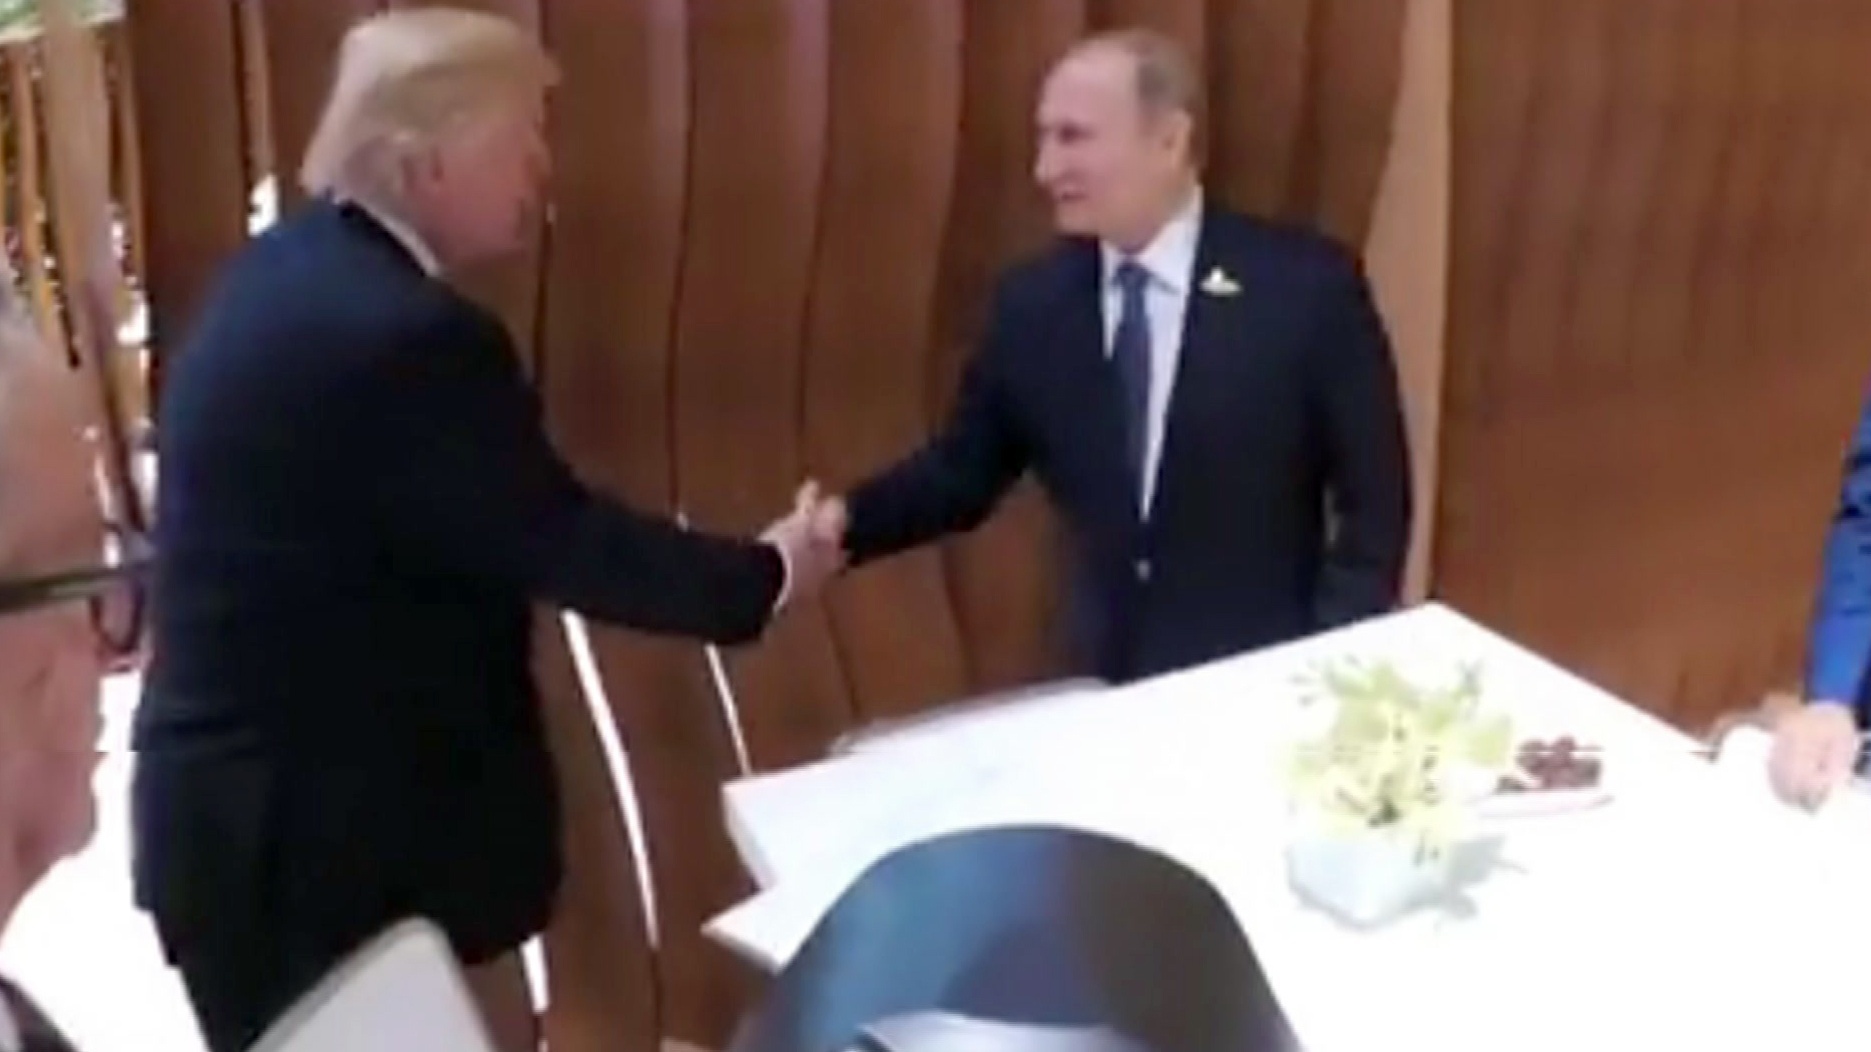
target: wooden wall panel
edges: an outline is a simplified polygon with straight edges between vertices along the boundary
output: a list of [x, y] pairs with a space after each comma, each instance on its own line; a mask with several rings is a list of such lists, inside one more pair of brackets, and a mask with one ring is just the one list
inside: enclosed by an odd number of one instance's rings
[[[671, 340], [687, 183], [689, 114], [688, 17], [683, 0], [654, 0], [612, 12], [590, 3], [548, 7], [543, 29], [566, 78], [551, 107], [555, 214], [545, 259], [540, 337], [543, 394], [555, 442], [585, 480], [646, 510], [674, 514]], [[671, 1025], [695, 1034], [709, 1009], [656, 993], [668, 985], [705, 991], [713, 950], [699, 942], [699, 922], [746, 887], [719, 822], [695, 819], [715, 812], [718, 786], [738, 769], [703, 652], [697, 646], [590, 624], [590, 640], [614, 721], [628, 753], [645, 836], [662, 946], [654, 988], [634, 966], [645, 948], [618, 937], [594, 943], [586, 929], [607, 923], [605, 902], [564, 896], [546, 939], [550, 988], [549, 1035], [555, 1049], [649, 1048], [664, 1030], [660, 1011], [646, 1034], [640, 1025], [638, 996], [668, 1000]], [[579, 768], [574, 787], [591, 794], [615, 792], [603, 768]]]
[[[1008, 261], [1043, 245], [1050, 220], [1031, 182], [1033, 113], [1038, 87], [1047, 68], [1086, 27], [1084, 0], [1034, 0], [1016, 5], [999, 0], [967, 0], [963, 49], [963, 95], [955, 193], [942, 252], [942, 272], [932, 368], [932, 423], [942, 419], [967, 356], [973, 353], [994, 281]], [[1036, 487], [1023, 484], [982, 529], [948, 544], [948, 583], [964, 639], [974, 688], [980, 692], [1033, 681], [1053, 672], [1051, 625], [1057, 575], [1052, 553], [1053, 519]]]
[[268, 111], [269, 153], [273, 161], [280, 209], [282, 213], [304, 199], [298, 178], [299, 164], [327, 96], [339, 46], [346, 31], [361, 17], [382, 8], [378, 0], [242, 0], [257, 12], [263, 38], [263, 60], [258, 64], [265, 74], [265, 101]]
[[1404, 602], [1417, 602], [1427, 595], [1432, 578], [1437, 489], [1441, 477], [1440, 450], [1448, 301], [1450, 106], [1453, 68], [1450, 33], [1454, 0], [1410, 0], [1404, 30], [1390, 153], [1380, 181], [1363, 250], [1364, 267], [1391, 338], [1411, 454], [1414, 501], [1412, 535], [1403, 588]]
[[[707, 0], [690, 4], [692, 112], [686, 224], [673, 334], [676, 477], [680, 505], [699, 527], [754, 532], [790, 508], [793, 489], [805, 475], [800, 413], [807, 306], [819, 223], [828, 116], [827, 77], [830, 15], [826, 0]], [[849, 724], [848, 692], [823, 607], [801, 603], [772, 628], [759, 646], [724, 655], [748, 752], [760, 766], [781, 766], [816, 756]], [[671, 888], [694, 908], [665, 934], [668, 1033], [717, 1047], [744, 993], [716, 951], [704, 945], [697, 929], [710, 913], [726, 904], [717, 887]], [[695, 965], [676, 973], [679, 950]]]
[[1312, 6], [1312, 32], [1308, 42], [1310, 73], [1309, 107], [1301, 127], [1303, 147], [1295, 173], [1294, 195], [1307, 206], [1299, 216], [1351, 246], [1362, 246], [1388, 149], [1401, 57], [1400, 42], [1408, 0], [1316, 0]]
[[639, 890], [640, 877], [618, 800], [561, 622], [555, 610], [538, 610], [535, 615], [535, 673], [557, 771], [564, 821], [563, 844], [564, 872], [552, 921], [544, 937], [549, 987], [545, 1032], [552, 1052], [597, 1052], [618, 1048], [656, 1048], [660, 1041], [653, 953]]
[[[754, 532], [790, 508], [794, 489], [805, 474], [800, 411], [809, 284], [821, 214], [820, 188], [825, 162], [830, 15], [827, 0], [711, 0], [691, 4], [694, 108], [687, 227], [675, 334], [678, 490], [684, 510], [702, 527]], [[819, 754], [848, 723], [849, 706], [842, 671], [822, 607], [802, 603], [771, 629], [762, 645], [727, 656], [748, 749], [762, 766], [790, 764]]]
[[1308, 45], [1315, 0], [1234, 0], [1212, 4], [1206, 59], [1210, 131], [1206, 153], [1206, 180], [1210, 190], [1243, 209], [1262, 216], [1283, 217], [1297, 212], [1293, 198], [1311, 68]]
[[1088, 4], [1088, 19], [1095, 30], [1147, 28], [1167, 35], [1174, 39], [1193, 56], [1203, 56], [1209, 0], [1091, 0]]
[[1871, 12], [1843, 0], [1543, 4], [1508, 0], [1457, 6], [1450, 337], [1436, 564], [1439, 594], [1665, 715], [1692, 726], [1794, 675], [1822, 529], [1837, 485], [1839, 454], [1865, 384], [1863, 354], [1871, 329], [1844, 275], [1863, 277], [1871, 212], [1859, 195], [1871, 129], [1863, 115], [1868, 88], [1846, 42], [1871, 27]]
[[[832, 480], [857, 478], [905, 454], [924, 438], [928, 354], [943, 233], [949, 213], [961, 103], [963, 7], [961, 0], [875, 0], [832, 5], [829, 81], [831, 109], [804, 361], [804, 433], [813, 474]], [[866, 715], [921, 709], [968, 692], [967, 668], [944, 580], [939, 550], [929, 550], [886, 561], [840, 583], [831, 606], [853, 703]]]
[[137, 149], [142, 165], [145, 283], [149, 306], [153, 383], [159, 382], [161, 358], [179, 351], [216, 268], [245, 240], [247, 205], [240, 81], [234, 13], [229, 3], [198, 0], [137, 0], [127, 24], [135, 90], [140, 99]]

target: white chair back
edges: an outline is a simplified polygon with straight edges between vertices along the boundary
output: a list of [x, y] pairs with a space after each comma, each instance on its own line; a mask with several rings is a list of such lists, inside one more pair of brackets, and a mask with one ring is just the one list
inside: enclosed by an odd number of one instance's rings
[[352, 955], [286, 1013], [253, 1045], [253, 1052], [495, 1052], [445, 936], [428, 921], [414, 920], [400, 923]]

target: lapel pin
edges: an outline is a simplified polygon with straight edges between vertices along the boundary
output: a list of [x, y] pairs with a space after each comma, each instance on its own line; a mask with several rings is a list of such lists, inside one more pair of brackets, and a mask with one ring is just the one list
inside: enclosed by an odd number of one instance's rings
[[1201, 290], [1207, 294], [1217, 296], [1232, 296], [1240, 293], [1240, 285], [1219, 266], [1211, 269], [1201, 283]]

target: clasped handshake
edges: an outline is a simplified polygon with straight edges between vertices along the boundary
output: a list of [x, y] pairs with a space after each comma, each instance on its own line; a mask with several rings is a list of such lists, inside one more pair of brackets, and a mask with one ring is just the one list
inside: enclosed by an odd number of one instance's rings
[[761, 535], [761, 539], [777, 549], [786, 563], [788, 574], [787, 604], [816, 596], [829, 580], [844, 569], [847, 558], [845, 543], [847, 514], [842, 497], [822, 495], [817, 481], [807, 481], [797, 492], [792, 512], [770, 525]]

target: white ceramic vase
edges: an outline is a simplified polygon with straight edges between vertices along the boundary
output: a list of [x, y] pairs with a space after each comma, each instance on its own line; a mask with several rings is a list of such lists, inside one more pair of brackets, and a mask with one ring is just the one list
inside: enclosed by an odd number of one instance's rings
[[1351, 926], [1377, 928], [1446, 893], [1454, 881], [1453, 851], [1421, 856], [1415, 838], [1380, 828], [1343, 832], [1302, 826], [1288, 842], [1287, 859], [1290, 883], [1301, 897]]

